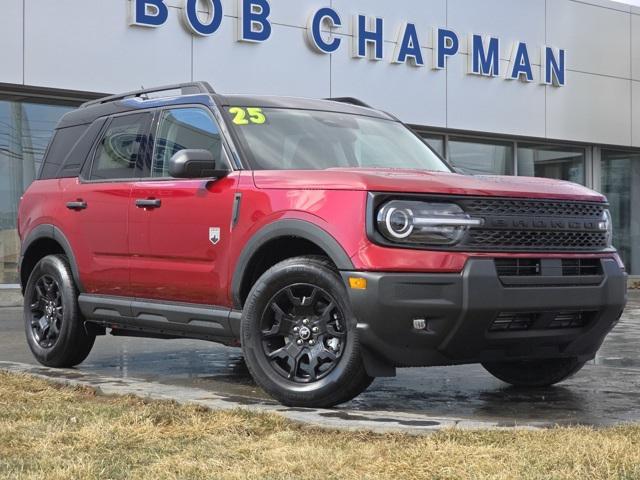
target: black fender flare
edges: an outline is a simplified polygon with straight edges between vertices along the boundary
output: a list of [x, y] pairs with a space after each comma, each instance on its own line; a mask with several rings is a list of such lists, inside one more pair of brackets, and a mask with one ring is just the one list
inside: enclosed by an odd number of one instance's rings
[[[37, 241], [43, 239], [50, 239], [56, 241], [62, 248], [69, 261], [73, 276], [75, 282], [79, 292], [83, 292], [83, 289], [75, 257], [69, 241], [62, 231], [57, 226], [49, 224], [41, 224], [34, 228], [27, 236], [22, 243], [19, 264], [21, 272], [26, 253], [31, 245]], [[22, 275], [20, 275], [22, 292], [26, 286], [22, 280]]]
[[355, 270], [350, 258], [336, 239], [323, 229], [308, 221], [296, 219], [282, 219], [267, 225], [254, 234], [244, 247], [236, 263], [233, 276], [231, 290], [233, 302], [236, 308], [241, 308], [241, 287], [246, 269], [257, 250], [270, 241], [284, 237], [298, 237], [314, 243], [327, 254], [339, 270]]

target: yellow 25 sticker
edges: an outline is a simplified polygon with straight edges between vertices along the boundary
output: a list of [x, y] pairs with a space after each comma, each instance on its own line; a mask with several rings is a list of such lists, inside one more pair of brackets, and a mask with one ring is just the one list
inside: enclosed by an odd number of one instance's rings
[[250, 107], [246, 108], [237, 107], [229, 108], [229, 112], [233, 117], [233, 123], [237, 125], [262, 124], [266, 123], [266, 117], [263, 112], [261, 108]]

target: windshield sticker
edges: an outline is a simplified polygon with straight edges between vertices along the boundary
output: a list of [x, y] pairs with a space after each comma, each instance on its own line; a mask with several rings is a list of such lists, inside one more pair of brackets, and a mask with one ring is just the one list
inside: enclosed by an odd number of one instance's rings
[[260, 125], [265, 124], [267, 120], [261, 108], [250, 107], [246, 108], [236, 107], [229, 108], [229, 112], [233, 117], [233, 123], [241, 126], [253, 124]]

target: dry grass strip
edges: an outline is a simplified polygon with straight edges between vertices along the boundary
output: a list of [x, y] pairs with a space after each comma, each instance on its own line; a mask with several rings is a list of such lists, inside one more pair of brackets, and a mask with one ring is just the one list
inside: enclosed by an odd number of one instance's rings
[[479, 431], [447, 430], [424, 436], [326, 430], [297, 424], [276, 415], [255, 414], [244, 411], [212, 411], [194, 406], [183, 406], [170, 402], [148, 401], [139, 398], [97, 396], [92, 389], [61, 386], [27, 376], [0, 372], [0, 479], [175, 479], [208, 478], [233, 479], [256, 478], [277, 479], [282, 478], [409, 479], [418, 478], [441, 479], [640, 479], [640, 425], [601, 429], [581, 428], [558, 428], [540, 431]]

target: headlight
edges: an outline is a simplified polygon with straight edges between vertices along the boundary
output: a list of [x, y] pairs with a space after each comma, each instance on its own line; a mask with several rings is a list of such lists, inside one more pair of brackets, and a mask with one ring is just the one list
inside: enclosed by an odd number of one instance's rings
[[386, 203], [380, 207], [377, 213], [377, 221], [378, 229], [383, 236], [392, 242], [410, 244], [421, 244], [437, 246], [449, 246], [460, 242], [469, 227], [483, 224], [483, 219], [472, 218], [461, 209], [457, 204], [448, 203], [392, 200]]
[[611, 247], [613, 242], [613, 229], [612, 218], [609, 210], [605, 208], [601, 219], [599, 225], [600, 230], [606, 231], [607, 237], [607, 247]]

